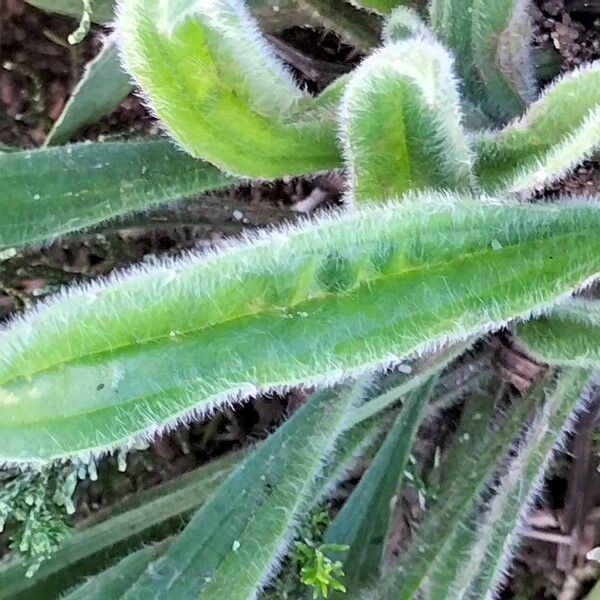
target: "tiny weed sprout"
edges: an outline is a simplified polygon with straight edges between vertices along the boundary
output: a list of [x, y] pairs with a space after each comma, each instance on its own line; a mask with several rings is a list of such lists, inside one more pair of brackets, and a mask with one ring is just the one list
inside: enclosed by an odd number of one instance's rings
[[[122, 222], [121, 237], [150, 227], [153, 209], [177, 211], [183, 198], [223, 210], [250, 185], [342, 180], [341, 205], [257, 231], [248, 231], [169, 257], [155, 256], [43, 297], [0, 324], [0, 526], [10, 538], [10, 558], [0, 565], [1, 598], [268, 600], [300, 599], [479, 600], [496, 597], [505, 582], [529, 511], [543, 490], [544, 475], [597, 392], [600, 357], [600, 305], [594, 285], [600, 276], [600, 196], [557, 193], [557, 184], [600, 150], [600, 63], [592, 63], [562, 74], [541, 90], [532, 54], [528, 0], [359, 1], [332, 7], [329, 0], [89, 0], [31, 1], [34, 5], [81, 19], [70, 41], [82, 42], [93, 20], [112, 29], [97, 57], [89, 64], [40, 150], [0, 149], [0, 284], [6, 266], [66, 235], [99, 235]], [[119, 104], [134, 87], [155, 121], [154, 134], [138, 139], [66, 143]], [[274, 424], [263, 414], [249, 444], [227, 455], [217, 413], [269, 395], [296, 397]], [[148, 445], [168, 457], [167, 480], [102, 509], [99, 518], [83, 519], [89, 499], [114, 496], [111, 479], [149, 454]], [[359, 64], [336, 65], [307, 57], [276, 36], [299, 25], [329, 29], [364, 55]], [[532, 363], [535, 374], [515, 387], [499, 371], [493, 344], [501, 340]], [[184, 441], [185, 469], [158, 440], [208, 421], [200, 440]], [[404, 492], [417, 494], [423, 522], [410, 529], [397, 526]], [[456, 420], [430, 458], [422, 458], [423, 438], [449, 415]], [[236, 208], [226, 230], [238, 232], [249, 220]]]

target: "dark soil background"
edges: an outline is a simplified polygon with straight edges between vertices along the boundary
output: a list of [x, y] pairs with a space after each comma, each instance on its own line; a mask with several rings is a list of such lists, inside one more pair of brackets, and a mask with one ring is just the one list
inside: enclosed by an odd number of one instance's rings
[[[42, 246], [27, 249], [0, 263], [0, 319], [6, 318], [66, 284], [91, 278], [151, 255], [177, 254], [183, 250], [209, 244], [247, 228], [296, 219], [298, 215], [339, 201], [342, 184], [339, 176], [330, 175], [246, 186], [153, 211], [142, 219], [134, 216]], [[543, 500], [539, 501], [528, 523], [523, 544], [504, 593], [504, 598], [573, 600], [583, 597], [597, 578], [600, 568], [585, 559], [585, 553], [600, 542], [600, 432], [593, 407], [582, 418], [578, 429], [552, 470]], [[38, 147], [63, 108], [87, 61], [99, 51], [104, 32], [96, 26], [83, 43], [73, 47], [65, 41], [77, 24], [71, 19], [49, 15], [26, 5], [23, 0], [0, 0], [0, 144], [23, 148]], [[115, 459], [107, 459], [99, 467], [99, 481], [82, 481], [77, 492], [76, 522], [98, 519], [103, 510], [130, 493], [146, 488], [203, 464], [214, 457], [264, 437], [306, 399], [301, 391], [282, 396], [263, 397], [233, 409], [226, 409], [204, 423], [193, 423], [153, 442], [148, 448], [131, 452], [125, 474], [118, 471]], [[558, 70], [569, 70], [600, 56], [600, 0], [538, 0], [534, 8], [535, 29], [534, 46], [544, 50]], [[271, 40], [312, 92], [320, 89], [332, 78], [349, 69], [362, 57], [356, 51], [340, 42], [331, 32], [292, 28]], [[105, 139], [157, 133], [157, 129], [138, 100], [133, 95], [99, 123], [81, 133], [80, 139]], [[497, 368], [514, 388], [522, 388], [531, 366], [507, 341], [497, 337], [486, 344]], [[600, 163], [591, 161], [547, 193], [600, 194]], [[451, 432], [460, 413], [452, 410], [439, 422], [421, 432], [419, 444], [433, 447]], [[412, 508], [418, 512], [409, 493], [405, 499]], [[0, 549], [6, 545], [6, 535], [0, 537]]]

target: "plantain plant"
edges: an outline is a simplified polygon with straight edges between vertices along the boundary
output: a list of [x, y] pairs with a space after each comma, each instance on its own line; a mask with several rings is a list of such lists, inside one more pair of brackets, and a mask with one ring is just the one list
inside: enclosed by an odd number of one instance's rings
[[[343, 168], [347, 179], [344, 207], [293, 224], [247, 235], [206, 252], [144, 264], [51, 297], [8, 323], [0, 334], [0, 462], [12, 469], [54, 471], [74, 462], [93, 472], [96, 459], [123, 452], [176, 426], [263, 393], [303, 385], [318, 391], [281, 427], [236, 464], [197, 479], [211, 490], [192, 501], [186, 482], [169, 490], [157, 501], [166, 514], [161, 532], [144, 533], [145, 505], [109, 520], [105, 527], [123, 546], [85, 531], [59, 544], [57, 553], [26, 583], [22, 563], [9, 564], [0, 574], [0, 586], [12, 597], [33, 597], [42, 589], [71, 598], [232, 598], [327, 596], [357, 598], [487, 598], [495, 592], [512, 554], [523, 512], [538, 492], [552, 452], [585, 397], [598, 359], [598, 307], [572, 297], [595, 281], [600, 271], [600, 206], [595, 198], [563, 198], [540, 205], [522, 201], [565, 175], [600, 147], [600, 70], [596, 63], [561, 77], [540, 94], [528, 45], [527, 2], [434, 0], [426, 10], [373, 1], [362, 7], [385, 15], [382, 42], [357, 68], [314, 96], [304, 90], [266, 42], [250, 9], [261, 15], [268, 3], [227, 0], [120, 0], [110, 49], [87, 72], [51, 137], [65, 140], [93, 111], [77, 116], [118, 47], [124, 68], [171, 139], [82, 144], [0, 153], [0, 249], [42, 242], [140, 209], [253, 179], [264, 180]], [[398, 562], [389, 543], [392, 501], [406, 485], [412, 447], [421, 425], [449, 406], [465, 400], [460, 432], [449, 452], [437, 491], [426, 495], [427, 516]], [[467, 352], [487, 334], [509, 327], [528, 351], [551, 368], [521, 399], [501, 388], [488, 366], [461, 380], [461, 364], [478, 360]], [[362, 455], [373, 459], [344, 505], [311, 534], [301, 527], [319, 513], [349, 469]], [[185, 512], [189, 521], [181, 533], [167, 518]], [[110, 561], [92, 561], [95, 552], [109, 549]], [[110, 89], [124, 92], [122, 73]], [[128, 517], [136, 532], [118, 530]], [[331, 23], [349, 37], [340, 16]]]

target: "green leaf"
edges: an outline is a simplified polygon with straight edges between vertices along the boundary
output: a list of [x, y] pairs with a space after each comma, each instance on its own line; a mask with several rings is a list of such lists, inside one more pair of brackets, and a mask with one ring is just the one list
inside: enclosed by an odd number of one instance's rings
[[[348, 551], [338, 558], [343, 561], [343, 568], [346, 574], [343, 581], [348, 593], [348, 598], [362, 598], [361, 594], [377, 575], [381, 564], [391, 516], [392, 501], [400, 483], [410, 455], [414, 438], [438, 377], [434, 377], [422, 388], [408, 395], [391, 429], [369, 468], [325, 533], [324, 540], [325, 544], [341, 544], [350, 546]], [[334, 593], [334, 597], [342, 596]]]
[[[27, 0], [28, 3], [46, 11], [58, 13], [76, 18], [80, 17], [83, 11], [83, 4], [82, 0]], [[92, 21], [99, 23], [107, 23], [113, 20], [115, 13], [115, 0], [91, 0], [92, 14]]]
[[138, 598], [189, 598], [201, 596], [203, 600], [221, 599], [225, 589], [229, 596], [240, 600], [254, 598], [267, 581], [289, 542], [297, 521], [311, 500], [314, 484], [326, 461], [332, 456], [348, 410], [361, 401], [363, 390], [359, 387], [346, 393], [319, 392], [265, 442], [230, 476], [210, 502], [199, 511], [162, 558], [149, 566], [144, 574], [123, 596], [123, 600]]
[[476, 540], [470, 551], [462, 555], [471, 557], [467, 566], [447, 596], [461, 600], [477, 600], [491, 596], [510, 564], [511, 558], [518, 541], [518, 525], [531, 501], [543, 483], [543, 476], [552, 457], [552, 453], [567, 428], [571, 427], [576, 420], [575, 411], [580, 403], [580, 397], [592, 371], [581, 369], [569, 369], [562, 374], [552, 390], [546, 394], [546, 403], [538, 411], [522, 439], [518, 442], [515, 455], [508, 464], [486, 512], [478, 519]]
[[[304, 513], [310, 513], [329, 496], [359, 457], [373, 446], [380, 433], [382, 425], [385, 421], [380, 418], [373, 418], [356, 426], [350, 427], [344, 422], [343, 431], [337, 443], [333, 458], [325, 464], [322, 474], [314, 482]], [[145, 561], [144, 566], [134, 570], [133, 574], [129, 572], [127, 559], [123, 560], [111, 567], [102, 576], [94, 578], [93, 588], [98, 598], [108, 598], [114, 580], [124, 580], [121, 594], [132, 586], [155, 556], [145, 553], [138, 553], [138, 558], [134, 561]], [[145, 508], [143, 495], [139, 498], [140, 510], [136, 511], [141, 525], [143, 515], [153, 515], [153, 519], [159, 519], [163, 506], [172, 505], [167, 499], [160, 500], [165, 488], [165, 484], [149, 491], [158, 500]], [[220, 479], [226, 475], [220, 468], [224, 458], [212, 462], [198, 471], [208, 471], [208, 485], [206, 490], [195, 489], [199, 504], [213, 491], [216, 481], [210, 477], [211, 472]], [[122, 530], [129, 522], [116, 517], [113, 523], [105, 523], [106, 532]], [[78, 594], [71, 599], [88, 597], [84, 595], [91, 588], [84, 585], [76, 589]], [[174, 538], [164, 540], [161, 550], [162, 554]], [[96, 571], [104, 565], [93, 562], [93, 567]], [[187, 490], [181, 506], [186, 507]], [[88, 539], [93, 540], [94, 536], [91, 531]], [[162, 515], [167, 519], [169, 513]], [[30, 599], [40, 597], [33, 595]], [[137, 518], [131, 520], [138, 522]]]
[[457, 533], [462, 530], [488, 481], [504, 457], [512, 440], [518, 435], [526, 419], [533, 413], [538, 399], [536, 395], [531, 395], [519, 401], [512, 409], [505, 422], [500, 425], [483, 452], [474, 457], [465, 475], [457, 479], [452, 486], [445, 486], [443, 495], [439, 498], [418, 530], [412, 543], [401, 559], [399, 565], [383, 578], [373, 593], [373, 598], [379, 600], [412, 600], [430, 576], [435, 575], [438, 563], [456, 540]]
[[525, 343], [528, 351], [541, 360], [553, 364], [586, 367], [597, 367], [600, 363], [600, 301], [576, 298], [560, 304], [547, 311], [543, 317], [521, 325], [518, 330], [521, 341]]
[[25, 574], [27, 569], [20, 561], [13, 561], [0, 567], [0, 588], [5, 597], [17, 597], [23, 600], [43, 597], [48, 600], [59, 596], [67, 587], [71, 587], [81, 579], [96, 573], [111, 562], [146, 543], [160, 539], [181, 528], [182, 521], [192, 511], [208, 499], [241, 459], [241, 453], [232, 453], [171, 481], [131, 497], [111, 508], [103, 521], [75, 532], [63, 542], [55, 555], [43, 563], [33, 578], [27, 578]]
[[0, 459], [9, 462], [44, 462], [81, 453], [97, 454], [196, 415], [265, 390], [307, 382], [326, 382], [416, 353], [421, 354], [448, 342], [465, 340], [555, 302], [600, 272], [600, 210], [597, 204], [571, 202], [553, 205], [512, 204], [430, 193], [380, 207], [375, 205], [269, 233], [207, 256], [194, 255], [141, 268], [62, 295], [13, 322], [0, 335]]
[[121, 69], [117, 46], [113, 38], [109, 38], [97, 56], [86, 66], [86, 70], [73, 91], [69, 100], [45, 141], [45, 145], [54, 145], [66, 143], [80, 130], [87, 125], [93, 124], [118, 105], [133, 89], [129, 76]]
[[190, 154], [206, 160], [229, 172], [252, 177], [271, 178], [339, 167], [340, 157], [336, 141], [335, 121], [319, 118], [289, 121], [290, 112], [307, 97], [295, 84], [291, 75], [283, 68], [260, 35], [256, 24], [243, 4], [232, 0], [216, 0], [207, 4], [188, 0], [169, 0], [160, 3], [143, 0], [120, 0], [119, 36], [124, 63], [148, 97], [150, 104], [169, 132]]
[[444, 49], [431, 39], [416, 39], [387, 45], [366, 59], [351, 76], [342, 100], [340, 121], [345, 154], [351, 179], [352, 198], [357, 202], [381, 201], [396, 197], [409, 191], [427, 189], [468, 189], [472, 186], [471, 155], [460, 121], [459, 99], [452, 73], [452, 61]]
[[535, 88], [529, 48], [530, 26], [527, 0], [433, 0], [430, 7], [430, 18], [433, 29], [443, 42], [450, 48], [456, 58], [457, 70], [464, 83], [464, 93], [471, 102], [482, 107], [492, 117], [502, 119], [518, 115], [533, 98]]
[[0, 249], [41, 242], [137, 210], [144, 209], [172, 200], [231, 185], [235, 181], [214, 167], [193, 159], [165, 140], [155, 141], [76, 144], [64, 147], [0, 154], [0, 209], [3, 215], [0, 225]]
[[490, 425], [496, 408], [501, 398], [506, 392], [505, 386], [489, 371], [480, 382], [479, 390], [465, 399], [464, 405], [459, 425], [454, 435], [454, 440], [448, 456], [440, 466], [441, 474], [441, 487], [450, 482], [464, 476], [464, 471], [470, 468], [469, 462], [489, 445], [489, 439], [491, 434]]
[[172, 540], [167, 540], [158, 546], [144, 547], [129, 555], [118, 563], [85, 583], [63, 597], [62, 600], [87, 600], [91, 599], [114, 600], [120, 599], [123, 595], [144, 571], [152, 560], [162, 555], [167, 549]]
[[[469, 343], [460, 342], [433, 354], [418, 358], [409, 367], [411, 373], [398, 373], [373, 397], [368, 399], [363, 406], [359, 407], [348, 420], [349, 426], [356, 425], [388, 410], [395, 405], [399, 403], [403, 396], [415, 391], [433, 377], [437, 375], [452, 361], [469, 348]], [[446, 379], [452, 380], [453, 374], [449, 373], [440, 383]]]
[[[506, 391], [505, 387], [494, 377], [487, 373], [487, 378], [479, 391], [466, 399], [459, 426], [454, 435], [454, 439], [449, 455], [439, 466], [441, 484], [434, 490], [436, 498], [447, 487], [453, 487], [459, 481], [468, 477], [474, 463], [493, 442], [495, 434], [493, 418], [500, 402]], [[426, 586], [429, 600], [446, 600], [456, 586], [457, 579], [461, 579], [465, 571], [465, 557], [469, 556], [477, 539], [477, 526], [474, 518], [469, 517], [461, 526], [455, 529], [436, 562], [432, 573], [428, 578]], [[477, 506], [472, 511], [478, 515], [481, 507]]]
[[429, 29], [415, 9], [403, 6], [397, 6], [391, 13], [384, 23], [382, 37], [386, 43], [391, 43], [400, 41], [419, 36], [431, 39], [433, 35], [432, 31]]
[[600, 60], [572, 72], [551, 84], [538, 101], [531, 105], [525, 115], [499, 132], [484, 135], [473, 144], [476, 155], [476, 171], [482, 186], [487, 190], [504, 193], [508, 192], [529, 194], [553, 182], [568, 173], [600, 147]]

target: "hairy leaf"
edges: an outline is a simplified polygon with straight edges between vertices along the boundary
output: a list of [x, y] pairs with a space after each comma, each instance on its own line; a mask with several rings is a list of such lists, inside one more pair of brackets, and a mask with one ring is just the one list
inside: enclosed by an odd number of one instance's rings
[[[448, 456], [439, 466], [436, 481], [439, 485], [429, 485], [428, 490], [430, 499], [434, 511], [437, 496], [443, 495], [445, 488], [456, 486], [457, 482], [468, 477], [474, 463], [493, 442], [494, 434], [492, 419], [499, 401], [505, 393], [505, 387], [488, 372], [479, 390], [466, 398], [458, 429], [454, 435], [454, 440]], [[465, 568], [465, 559], [476, 539], [477, 531], [471, 520], [465, 520], [463, 526], [455, 528], [444, 548], [436, 559], [434, 567], [425, 584], [428, 600], [446, 600], [456, 578], [460, 577]], [[480, 510], [477, 505], [474, 510]]]
[[511, 442], [519, 433], [525, 421], [534, 410], [538, 399], [534, 394], [517, 403], [512, 409], [505, 422], [501, 424], [491, 438], [488, 446], [470, 464], [471, 468], [451, 486], [446, 486], [443, 493], [431, 509], [426, 519], [417, 532], [413, 541], [398, 565], [383, 578], [373, 591], [373, 598], [379, 600], [412, 600], [430, 577], [436, 573], [438, 562], [450, 548], [450, 544], [456, 541], [458, 532], [462, 530], [488, 481], [504, 457]]
[[54, 145], [66, 143], [81, 129], [87, 125], [94, 123], [118, 105], [133, 89], [129, 76], [121, 69], [117, 46], [113, 38], [109, 38], [99, 53], [87, 66], [84, 74], [73, 91], [69, 100], [45, 141], [45, 145]]
[[[313, 483], [303, 513], [309, 513], [315, 509], [318, 504], [328, 497], [358, 458], [371, 448], [380, 436], [380, 430], [386, 420], [379, 418], [374, 418], [363, 422], [357, 426], [348, 427], [347, 423], [343, 422], [343, 430], [337, 442], [333, 458], [326, 463], [322, 473]], [[131, 573], [127, 566], [129, 562], [125, 559], [111, 567], [104, 573], [92, 580], [93, 584], [80, 586], [76, 591], [77, 594], [84, 594], [92, 588], [97, 597], [109, 597], [115, 580], [121, 580], [120, 594], [124, 593], [133, 585], [156, 556], [156, 551], [153, 555], [138, 553], [135, 562], [136, 567]], [[159, 551], [162, 555], [175, 538], [165, 539]], [[87, 597], [83, 595], [74, 595], [73, 599]], [[205, 499], [206, 494], [201, 494], [199, 502]], [[160, 509], [158, 504], [148, 509]], [[203, 469], [212, 469], [211, 464]], [[155, 492], [160, 495], [160, 488]], [[100, 566], [94, 563], [96, 569]], [[216, 461], [215, 468], [220, 462]]]
[[229, 596], [240, 600], [254, 598], [268, 579], [282, 552], [289, 543], [296, 522], [310, 501], [314, 483], [322, 470], [324, 462], [332, 455], [347, 412], [355, 403], [360, 403], [363, 391], [355, 388], [351, 393], [319, 392], [265, 442], [230, 476], [210, 502], [199, 511], [162, 559], [150, 565], [144, 574], [123, 596], [123, 600], [138, 598], [189, 598], [201, 596], [205, 600], [222, 598], [223, 590], [227, 589]]
[[522, 324], [519, 328], [519, 334], [521, 341], [525, 343], [529, 351], [541, 360], [549, 363], [585, 367], [597, 367], [600, 363], [600, 301], [596, 300], [572, 299], [554, 307], [541, 318]]
[[96, 573], [112, 561], [139, 547], [143, 543], [155, 541], [181, 528], [183, 518], [208, 499], [242, 458], [241, 453], [234, 453], [212, 461], [207, 465], [149, 490], [132, 496], [111, 508], [103, 521], [76, 532], [62, 543], [55, 556], [43, 563], [32, 579], [25, 576], [26, 568], [20, 561], [14, 561], [3, 566], [0, 570], [0, 589], [8, 597], [34, 600], [42, 596], [47, 599], [58, 597], [67, 587], [71, 587], [79, 580]]
[[260, 35], [256, 24], [243, 4], [235, 0], [214, 0], [205, 4], [190, 0], [168, 0], [164, 2], [141, 0], [120, 0], [119, 32], [124, 63], [147, 95], [150, 104], [169, 132], [190, 154], [209, 161], [230, 172], [252, 177], [273, 178], [291, 174], [299, 174], [336, 167], [340, 161], [334, 121], [316, 117], [305, 120], [288, 121], [289, 113], [305, 96], [295, 84], [291, 75], [279, 63]]
[[150, 561], [160, 557], [168, 548], [173, 539], [169, 539], [161, 544], [149, 547], [144, 547], [132, 553], [107, 570], [92, 578], [63, 597], [62, 600], [87, 600], [91, 599], [116, 600], [120, 598], [146, 569]]
[[235, 181], [212, 166], [192, 158], [177, 149], [166, 140], [154, 141], [79, 144], [65, 147], [0, 154], [0, 208], [3, 216], [0, 222], [0, 249], [40, 242], [137, 210], [148, 208], [167, 201], [230, 185]]
[[459, 99], [452, 73], [452, 61], [444, 49], [432, 40], [420, 39], [389, 44], [366, 59], [350, 78], [342, 100], [341, 115], [341, 127], [345, 153], [351, 180], [351, 193], [356, 202], [382, 201], [413, 190], [426, 189], [468, 189], [472, 183], [470, 151], [460, 123]]
[[[348, 420], [349, 426], [357, 425], [379, 414], [387, 411], [392, 407], [400, 402], [403, 397], [421, 387], [433, 377], [439, 375], [444, 368], [467, 349], [470, 344], [463, 342], [459, 342], [436, 353], [419, 358], [410, 365], [410, 373], [398, 373], [388, 381], [378, 394], [371, 398], [362, 406], [357, 409]], [[452, 380], [453, 374], [449, 373], [442, 381]]]
[[515, 454], [508, 464], [486, 512], [478, 519], [476, 543], [463, 556], [468, 558], [467, 565], [446, 597], [451, 597], [460, 600], [476, 600], [492, 597], [495, 589], [510, 563], [517, 542], [518, 524], [529, 504], [543, 482], [543, 477], [552, 456], [552, 451], [563, 435], [565, 428], [573, 425], [574, 413], [591, 372], [583, 369], [568, 369], [559, 379], [554, 388], [548, 393], [545, 404], [538, 411], [522, 439], [518, 442]]
[[386, 20], [384, 26], [382, 36], [385, 42], [392, 43], [419, 36], [424, 37], [431, 38], [433, 35], [420, 16], [414, 9], [403, 6], [399, 6], [394, 9]]
[[502, 119], [520, 114], [528, 103], [533, 99], [534, 91], [533, 75], [528, 45], [530, 32], [527, 0], [433, 0], [430, 7], [431, 23], [436, 33], [455, 55], [458, 73], [464, 83], [464, 91], [469, 100], [485, 109], [490, 116]]
[[349, 550], [342, 556], [345, 574], [344, 585], [348, 591], [349, 598], [361, 598], [361, 592], [377, 575], [381, 564], [390, 521], [393, 497], [396, 493], [408, 461], [414, 438], [437, 380], [436, 376], [422, 388], [408, 395], [391, 429], [369, 468], [325, 533], [324, 542], [330, 544], [340, 544], [349, 545]]
[[339, 380], [349, 373], [435, 348], [450, 340], [464, 340], [554, 302], [600, 271], [600, 210], [596, 204], [519, 205], [433, 194], [327, 217], [309, 224], [277, 231], [205, 257], [196, 255], [141, 268], [58, 297], [16, 321], [0, 334], [0, 460], [42, 462], [81, 453], [99, 453], [187, 417], [267, 389], [307, 382]]
[[540, 99], [530, 106], [525, 116], [498, 132], [485, 135], [473, 143], [476, 155], [476, 172], [484, 189], [502, 192], [531, 193], [556, 180], [573, 169], [600, 147], [600, 60], [570, 73], [549, 86]]

